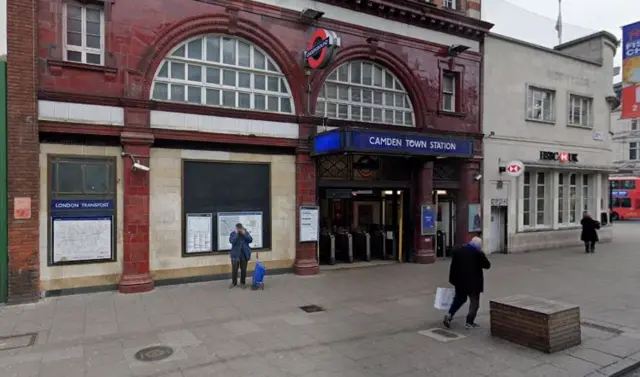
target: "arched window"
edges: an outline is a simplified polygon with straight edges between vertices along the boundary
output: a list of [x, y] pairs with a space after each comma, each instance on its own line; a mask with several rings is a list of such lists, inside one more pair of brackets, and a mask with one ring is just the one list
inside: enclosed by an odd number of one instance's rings
[[404, 88], [397, 78], [389, 71], [379, 65], [365, 61], [351, 61], [340, 66], [329, 75], [322, 87], [316, 105], [316, 115], [331, 118], [367, 122], [382, 123], [406, 126], [414, 126], [414, 120], [411, 102]]
[[263, 51], [249, 42], [232, 37], [216, 35], [208, 35], [191, 39], [175, 47], [163, 61], [155, 75], [151, 97], [155, 100], [190, 103], [222, 107], [293, 114], [294, 108], [289, 87], [285, 78], [275, 61]]

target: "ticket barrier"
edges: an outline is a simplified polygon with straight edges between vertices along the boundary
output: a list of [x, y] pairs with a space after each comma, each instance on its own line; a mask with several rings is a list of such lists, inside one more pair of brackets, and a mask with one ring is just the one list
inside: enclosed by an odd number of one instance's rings
[[385, 232], [380, 230], [376, 230], [371, 233], [371, 254], [372, 258], [381, 259], [387, 259], [386, 251]]
[[320, 236], [320, 252], [319, 250], [320, 258], [320, 262], [324, 264], [334, 265], [336, 262], [336, 238], [334, 234], [328, 233], [322, 233]]
[[369, 233], [365, 231], [354, 231], [352, 234], [354, 258], [360, 260], [371, 262], [371, 237]]
[[385, 243], [386, 259], [398, 260], [398, 254], [397, 235], [395, 231], [385, 231]]
[[353, 263], [354, 258], [353, 249], [353, 238], [351, 234], [347, 232], [335, 233], [336, 243], [336, 259], [342, 261], [349, 263]]

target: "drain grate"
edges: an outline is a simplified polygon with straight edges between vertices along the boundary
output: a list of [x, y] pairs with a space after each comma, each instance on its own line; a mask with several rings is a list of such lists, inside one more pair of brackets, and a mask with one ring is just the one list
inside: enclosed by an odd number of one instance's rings
[[325, 310], [323, 308], [317, 305], [308, 305], [304, 306], [302, 306], [299, 308], [307, 313], [311, 313], [322, 312]]
[[613, 334], [620, 335], [624, 332], [620, 330], [615, 328], [606, 326], [591, 322], [585, 321], [581, 321], [581, 325], [585, 327], [586, 327]]
[[26, 334], [16, 335], [12, 336], [0, 337], [0, 351], [11, 350], [21, 348], [25, 348], [33, 346], [35, 344], [37, 337], [37, 333], [30, 333]]
[[147, 362], [159, 361], [165, 359], [169, 357], [173, 354], [173, 349], [169, 347], [165, 346], [154, 346], [139, 350], [135, 355], [135, 358], [140, 361]]
[[461, 339], [465, 338], [465, 336], [446, 330], [439, 328], [435, 328], [427, 330], [417, 332], [421, 335], [429, 337], [433, 339], [444, 343]]

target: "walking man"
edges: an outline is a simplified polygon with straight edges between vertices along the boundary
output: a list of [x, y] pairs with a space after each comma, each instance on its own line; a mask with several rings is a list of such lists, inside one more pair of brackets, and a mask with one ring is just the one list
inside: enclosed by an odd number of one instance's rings
[[238, 268], [241, 271], [240, 282], [242, 288], [246, 288], [246, 284], [247, 266], [248, 262], [251, 258], [251, 250], [249, 244], [253, 241], [251, 236], [248, 231], [244, 228], [242, 224], [238, 223], [235, 230], [229, 235], [229, 241], [232, 246], [230, 254], [232, 265], [232, 283], [230, 287], [231, 288], [237, 287], [238, 273]]
[[491, 267], [490, 262], [482, 249], [482, 239], [479, 237], [473, 237], [469, 243], [459, 248], [452, 253], [452, 259], [450, 268], [449, 281], [455, 288], [455, 296], [451, 306], [443, 321], [445, 327], [450, 328], [453, 317], [466, 301], [468, 296], [470, 303], [466, 323], [466, 328], [474, 328], [478, 327], [475, 320], [479, 307], [480, 299], [480, 295], [483, 291], [484, 283], [483, 270]]
[[588, 212], [584, 212], [583, 217], [581, 221], [582, 231], [581, 235], [581, 239], [584, 243], [586, 253], [595, 253], [595, 245], [599, 240], [597, 229], [600, 229], [600, 223], [592, 218]]

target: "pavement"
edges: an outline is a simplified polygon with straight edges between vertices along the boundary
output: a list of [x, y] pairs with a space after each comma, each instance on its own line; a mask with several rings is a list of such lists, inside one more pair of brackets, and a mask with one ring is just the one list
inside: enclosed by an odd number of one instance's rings
[[[128, 295], [108, 292], [45, 299], [35, 304], [0, 307], [0, 350], [0, 377], [118, 377], [151, 376], [163, 377], [248, 376], [278, 377], [465, 376], [553, 376], [619, 376], [640, 361], [640, 250], [637, 245], [640, 223], [615, 223], [615, 243], [599, 245], [595, 254], [585, 255], [580, 248], [491, 256], [493, 267], [486, 275], [486, 289], [478, 319], [481, 329], [465, 330], [459, 317], [450, 330], [459, 337], [437, 339], [423, 335], [422, 331], [441, 327], [442, 312], [432, 308], [437, 286], [447, 286], [448, 261], [440, 261], [432, 265], [397, 264], [366, 268], [326, 271], [315, 277], [267, 276], [265, 291], [228, 289], [228, 282], [213, 282], [160, 287], [149, 293]], [[565, 351], [549, 355], [491, 337], [489, 333], [488, 300], [514, 294], [526, 294], [579, 305], [581, 309], [583, 344]], [[134, 355], [150, 345], [171, 347], [142, 353], [143, 358], [169, 357], [158, 361], [139, 361]], [[306, 314], [300, 306], [319, 305], [324, 311]]]

